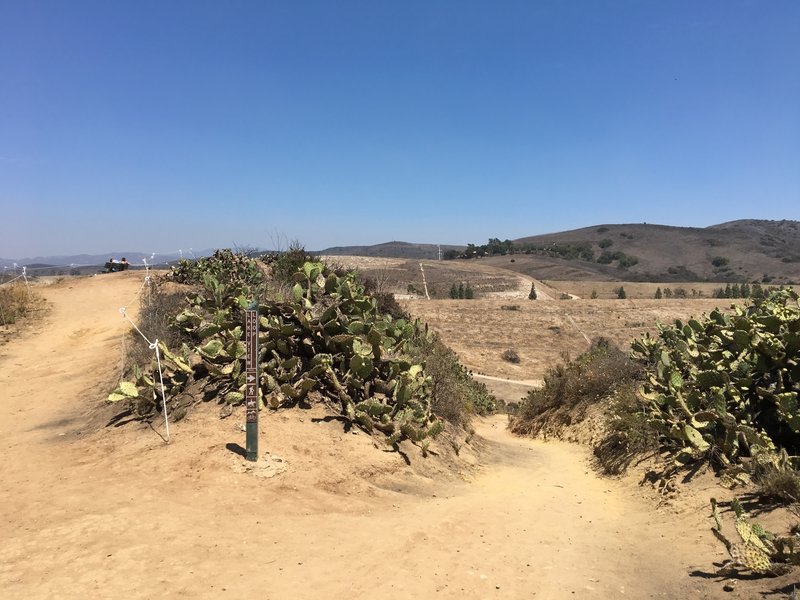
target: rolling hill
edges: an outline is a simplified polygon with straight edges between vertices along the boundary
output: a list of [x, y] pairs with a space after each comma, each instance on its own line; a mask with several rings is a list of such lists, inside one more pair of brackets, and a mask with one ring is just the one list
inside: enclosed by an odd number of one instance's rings
[[357, 256], [416, 259], [437, 259], [441, 248], [442, 253], [451, 250], [462, 251], [464, 246], [428, 244], [419, 244], [396, 241], [392, 241], [370, 246], [338, 246], [319, 251], [321, 255]]
[[[703, 228], [678, 227], [648, 224], [601, 225], [563, 232], [523, 238], [514, 241], [516, 245], [544, 248], [588, 245], [594, 253], [594, 260], [565, 260], [552, 255], [526, 255], [532, 260], [516, 260], [506, 268], [542, 275], [542, 270], [549, 271], [547, 279], [568, 279], [584, 278], [665, 281], [759, 281], [776, 284], [800, 281], [800, 222], [794, 221], [739, 220]], [[617, 258], [606, 264], [599, 262], [604, 252], [608, 258], [620, 253], [633, 259], [628, 267]], [[503, 257], [494, 256], [487, 260], [502, 262]]]
[[[757, 281], [776, 285], [800, 281], [800, 221], [739, 220], [702, 228], [680, 227], [651, 224], [604, 224], [568, 231], [513, 239], [513, 256], [502, 254], [480, 257], [482, 261], [541, 279], [560, 280], [693, 281], [735, 282], [740, 281]], [[438, 256], [437, 245], [391, 242], [372, 246], [351, 246], [325, 249], [322, 254], [425, 259], [434, 259]], [[465, 246], [442, 246], [443, 253], [448, 250], [465, 251]], [[481, 256], [479, 245], [474, 256]]]

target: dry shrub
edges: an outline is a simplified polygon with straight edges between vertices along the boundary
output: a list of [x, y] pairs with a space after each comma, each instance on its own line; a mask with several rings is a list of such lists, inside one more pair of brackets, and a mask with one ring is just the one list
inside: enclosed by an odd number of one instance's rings
[[38, 296], [23, 283], [15, 283], [0, 287], [0, 324], [5, 325], [15, 324], [18, 319], [28, 316], [33, 309], [38, 300]]
[[531, 390], [521, 403], [518, 415], [512, 422], [511, 428], [516, 434], [537, 435], [548, 425], [568, 425], [582, 421], [589, 406], [612, 396], [613, 392], [624, 385], [636, 380], [641, 376], [641, 367], [628, 358], [626, 354], [610, 344], [607, 340], [599, 338], [588, 351], [574, 360], [558, 365], [546, 373], [543, 388]]
[[798, 457], [790, 457], [784, 449], [777, 452], [763, 449], [754, 454], [748, 466], [754, 480], [758, 485], [762, 494], [767, 497], [790, 503], [800, 503], [800, 472], [796, 469]]
[[[186, 296], [190, 288], [169, 283], [159, 279], [154, 279], [149, 289], [142, 295], [139, 314], [136, 323], [141, 332], [151, 341], [157, 340], [165, 342], [168, 348], [178, 348], [183, 340], [180, 331], [171, 326], [171, 321], [186, 307]], [[150, 363], [154, 351], [150, 349], [147, 343], [139, 334], [134, 331], [128, 353], [126, 367], [146, 365]]]
[[547, 430], [576, 425], [585, 419], [590, 407], [599, 405], [604, 418], [602, 437], [593, 450], [598, 463], [603, 471], [610, 474], [618, 474], [644, 456], [659, 449], [659, 433], [647, 419], [646, 402], [638, 391], [643, 374], [642, 367], [602, 337], [594, 342], [590, 350], [571, 362], [568, 358], [546, 374], [544, 386], [540, 389], [532, 390], [520, 405], [517, 415], [511, 422], [512, 431], [519, 434], [537, 435]]
[[756, 480], [764, 496], [775, 498], [788, 502], [796, 502], [800, 501], [800, 475], [795, 469], [776, 469], [760, 475]]
[[644, 457], [657, 451], [660, 444], [660, 433], [647, 418], [646, 401], [640, 396], [638, 382], [629, 382], [616, 387], [609, 409], [605, 436], [594, 449], [594, 454], [601, 469], [608, 474], [621, 474], [632, 464]]
[[502, 353], [501, 357], [503, 360], [517, 365], [521, 361], [520, 357], [516, 351], [512, 349], [507, 349]]
[[358, 274], [357, 280], [364, 286], [365, 293], [376, 299], [378, 308], [380, 312], [391, 315], [395, 319], [401, 319], [410, 320], [411, 318], [408, 312], [401, 307], [397, 301], [393, 293], [382, 291], [381, 286], [375, 278]]

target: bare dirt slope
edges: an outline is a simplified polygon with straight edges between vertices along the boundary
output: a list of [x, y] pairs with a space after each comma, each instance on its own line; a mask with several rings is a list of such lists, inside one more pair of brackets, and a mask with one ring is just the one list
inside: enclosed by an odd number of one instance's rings
[[127, 328], [116, 310], [136, 294], [142, 274], [131, 273], [81, 279], [43, 290], [53, 309], [44, 328], [3, 347], [0, 362], [0, 541], [0, 595], [4, 598], [369, 598], [751, 598], [746, 589], [725, 595], [720, 584], [690, 572], [708, 573], [723, 551], [708, 533], [707, 497], [688, 497], [682, 505], [656, 510], [654, 499], [628, 481], [599, 479], [588, 467], [585, 449], [575, 446], [510, 437], [501, 416], [477, 424], [485, 451], [477, 467], [473, 448], [465, 442], [456, 460], [434, 445], [440, 458], [422, 459], [416, 447], [406, 448], [411, 469], [400, 454], [383, 451], [371, 436], [343, 432], [342, 425], [317, 409], [262, 414], [262, 445], [272, 456], [247, 473], [236, 444], [244, 444], [240, 414], [220, 422], [211, 406], [200, 407], [172, 428], [172, 444], [165, 446], [156, 431], [138, 423], [102, 428], [110, 413], [96, 408], [118, 375], [120, 337]]

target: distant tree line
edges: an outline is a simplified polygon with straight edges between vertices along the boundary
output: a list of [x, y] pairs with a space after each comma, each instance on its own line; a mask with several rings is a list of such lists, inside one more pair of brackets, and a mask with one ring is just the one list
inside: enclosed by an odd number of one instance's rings
[[[744, 283], [738, 283], [728, 284], [723, 288], [716, 288], [712, 293], [712, 297], [717, 298], [728, 298], [745, 299], [749, 298], [761, 300], [767, 297], [771, 293], [777, 289], [773, 286], [765, 287], [756, 282], [752, 284]], [[666, 287], [662, 290], [661, 286], [655, 290], [654, 299], [660, 299], [664, 298], [669, 299], [675, 298], [679, 299], [686, 298], [690, 296], [684, 288], [677, 288], [673, 289]], [[702, 290], [691, 289], [691, 297], [703, 297]]]
[[600, 264], [611, 264], [616, 260], [619, 268], [626, 269], [638, 263], [638, 258], [619, 251], [606, 250], [614, 243], [609, 239], [601, 240], [598, 244], [602, 251], [597, 257], [592, 242], [583, 242], [574, 244], [568, 243], [538, 244], [516, 243], [507, 239], [502, 241], [498, 238], [490, 238], [487, 244], [479, 245], [469, 243], [464, 251], [448, 250], [443, 255], [444, 260], [465, 259], [471, 259], [491, 256], [521, 254], [555, 257], [570, 260], [580, 260], [588, 262], [596, 262]]
[[778, 288], [771, 286], [764, 287], [759, 283], [755, 281], [752, 285], [745, 283], [740, 284], [736, 283], [732, 284], [728, 284], [723, 288], [718, 288], [714, 290], [713, 297], [718, 298], [750, 298], [760, 300], [765, 298]]

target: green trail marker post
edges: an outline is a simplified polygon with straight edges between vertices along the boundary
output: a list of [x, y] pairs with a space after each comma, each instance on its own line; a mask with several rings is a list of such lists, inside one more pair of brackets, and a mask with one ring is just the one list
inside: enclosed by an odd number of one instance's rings
[[259, 415], [258, 406], [259, 375], [258, 370], [258, 337], [259, 327], [258, 304], [253, 301], [245, 312], [245, 325], [246, 359], [245, 369], [246, 377], [245, 405], [246, 409], [246, 461], [258, 461], [258, 419]]

